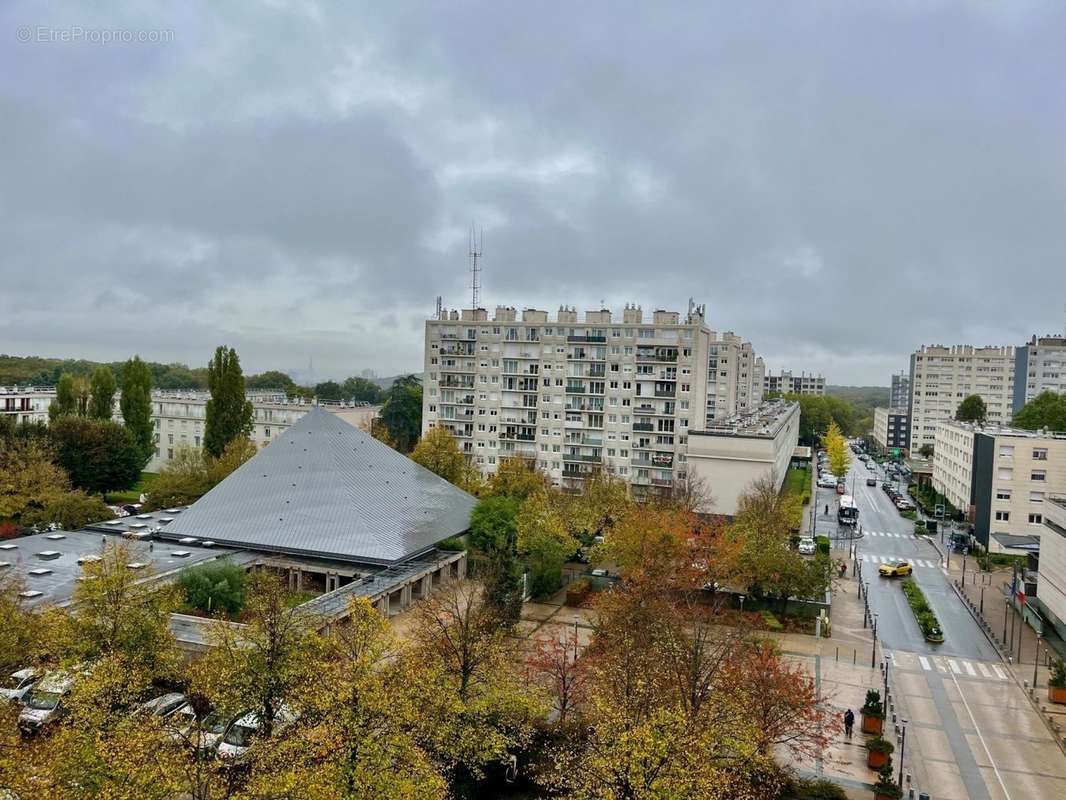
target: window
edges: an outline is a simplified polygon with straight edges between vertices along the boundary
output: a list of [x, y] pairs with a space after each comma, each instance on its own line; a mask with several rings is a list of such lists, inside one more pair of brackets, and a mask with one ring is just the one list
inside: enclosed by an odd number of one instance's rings
[[1046, 471], [1042, 470], [1033, 470], [1031, 474], [1031, 481], [1046, 481]]
[[1041, 524], [1043, 520], [1042, 514], [1038, 513], [1030, 513], [1028, 516], [1028, 520], [1030, 524]]
[[998, 471], [998, 480], [1009, 481], [1013, 480], [1013, 469], [1009, 468], [1005, 468], [1001, 467]]
[[1044, 503], [1045, 493], [1041, 491], [1031, 491], [1030, 494], [1030, 502], [1039, 503]]
[[1042, 460], [1046, 461], [1048, 456], [1048, 452], [1046, 448], [1034, 448], [1032, 456], [1034, 460]]
[[995, 517], [996, 521], [1009, 521], [1010, 517], [1010, 511], [995, 511]]
[[1011, 491], [1003, 489], [998, 489], [996, 493], [996, 500], [1002, 500], [1007, 501], [1011, 500]]

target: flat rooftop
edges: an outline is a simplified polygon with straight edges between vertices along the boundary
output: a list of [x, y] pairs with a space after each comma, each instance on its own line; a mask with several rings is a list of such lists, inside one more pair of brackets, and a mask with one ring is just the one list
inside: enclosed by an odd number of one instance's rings
[[54, 531], [0, 541], [0, 574], [15, 577], [23, 583], [23, 603], [28, 606], [49, 603], [64, 605], [69, 601], [83, 573], [82, 563], [99, 557], [107, 544], [124, 543], [130, 550], [130, 563], [154, 580], [163, 579], [184, 567], [226, 557], [234, 558], [240, 563], [254, 559], [254, 555], [230, 549], [152, 540], [134, 540], [113, 531], [106, 533], [87, 529], [76, 531]]
[[731, 436], [749, 438], [761, 438], [774, 439], [792, 414], [798, 411], [798, 402], [781, 399], [777, 399], [762, 404], [754, 410], [744, 414], [739, 414], [716, 423], [701, 430], [690, 430], [689, 436]]
[[1059, 432], [1023, 429], [1009, 426], [989, 424], [983, 425], [975, 425], [971, 423], [949, 420], [945, 420], [938, 423], [976, 433], [982, 433], [987, 435], [1029, 439], [1043, 439], [1066, 440], [1066, 432]]

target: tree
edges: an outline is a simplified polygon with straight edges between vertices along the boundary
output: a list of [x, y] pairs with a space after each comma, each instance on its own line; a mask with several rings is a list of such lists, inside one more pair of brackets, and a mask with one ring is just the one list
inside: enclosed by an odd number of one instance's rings
[[379, 386], [366, 378], [358, 377], [349, 377], [342, 383], [342, 392], [344, 399], [373, 404], [380, 404], [385, 395]]
[[606, 535], [600, 552], [605, 559], [613, 562], [624, 575], [630, 578], [645, 577], [665, 583], [678, 571], [689, 551], [690, 542], [697, 532], [697, 520], [693, 515], [681, 509], [647, 503], [634, 506]]
[[127, 489], [138, 482], [143, 464], [142, 452], [129, 429], [114, 422], [80, 417], [64, 416], [53, 423], [50, 430], [57, 463], [68, 473], [74, 486], [91, 493], [104, 493], [115, 490]]
[[484, 605], [494, 613], [495, 623], [503, 629], [510, 629], [519, 622], [523, 599], [521, 571], [514, 548], [510, 547], [491, 550], [484, 558], [481, 569], [481, 580], [484, 593]]
[[6, 574], [0, 575], [0, 673], [6, 675], [31, 663], [37, 653], [41, 636], [39, 615], [25, 607], [20, 594], [25, 588], [22, 583], [10, 570], [6, 570]]
[[39, 512], [57, 497], [71, 490], [69, 478], [62, 468], [54, 464], [50, 441], [34, 438], [14, 438], [0, 441], [0, 519], [8, 518], [20, 521], [24, 515]]
[[208, 383], [211, 396], [206, 405], [206, 417], [204, 439], [204, 448], [208, 454], [217, 458], [221, 456], [227, 444], [235, 438], [250, 436], [253, 426], [253, 406], [246, 398], [244, 380], [237, 352], [232, 348], [219, 346], [208, 366]]
[[204, 612], [215, 613], [235, 614], [244, 607], [247, 591], [247, 573], [244, 568], [226, 560], [191, 567], [182, 570], [178, 578], [178, 585], [183, 592], [186, 603]]
[[267, 389], [282, 390], [288, 392], [297, 386], [289, 375], [280, 371], [273, 370], [245, 377], [245, 385], [247, 389]]
[[987, 417], [987, 411], [985, 402], [978, 394], [971, 394], [963, 399], [960, 403], [956, 411], [955, 418], [959, 421], [975, 423], [980, 425], [984, 423]]
[[219, 483], [246, 462], [255, 456], [257, 452], [257, 445], [248, 437], [237, 437], [227, 443], [221, 455], [216, 458], [207, 458], [205, 462], [208, 484], [208, 490]]
[[850, 467], [851, 458], [849, 446], [840, 429], [835, 422], [831, 422], [824, 438], [824, 443], [830, 468], [834, 474], [839, 478], [845, 477]]
[[615, 477], [605, 470], [597, 470], [585, 481], [580, 495], [568, 495], [558, 498], [563, 501], [565, 519], [571, 534], [586, 544], [592, 544], [596, 536], [603, 536], [612, 529], [635, 504], [629, 497], [628, 488], [625, 482]]
[[470, 542], [485, 554], [497, 550], [515, 550], [517, 535], [517, 516], [520, 502], [512, 498], [501, 496], [492, 496], [479, 501], [472, 511], [470, 521]]
[[117, 389], [117, 385], [114, 375], [107, 365], [102, 365], [93, 372], [90, 391], [91, 398], [89, 404], [88, 415], [97, 419], [112, 420], [114, 412], [114, 397]]
[[553, 722], [564, 728], [576, 715], [585, 698], [589, 667], [588, 660], [582, 659], [577, 631], [566, 627], [561, 638], [551, 635], [542, 635], [536, 638], [534, 650], [526, 662], [533, 672], [534, 677], [551, 700]]
[[154, 427], [152, 419], [152, 402], [151, 398], [152, 380], [148, 366], [136, 355], [122, 365], [120, 407], [124, 425], [132, 434], [142, 454], [142, 468], [154, 454]]
[[49, 407], [49, 421], [53, 422], [63, 416], [85, 416], [89, 403], [89, 389], [88, 384], [83, 377], [75, 377], [68, 373], [63, 373], [58, 380], [56, 398]]
[[212, 488], [206, 461], [201, 450], [185, 445], [179, 445], [175, 450], [174, 455], [161, 470], [148, 492], [148, 503], [151, 508], [165, 508], [190, 504], [201, 497]]
[[919, 450], [919, 455], [923, 458], [928, 459], [932, 457], [934, 452], [934, 448], [932, 444], [926, 443], [921, 446]]
[[545, 475], [536, 469], [534, 462], [530, 460], [516, 457], [501, 459], [497, 471], [489, 477], [486, 493], [489, 496], [500, 496], [509, 497], [519, 501], [523, 501], [532, 494], [547, 487], [549, 483]]
[[391, 445], [401, 453], [410, 453], [418, 439], [422, 425], [422, 386], [420, 380], [411, 374], [396, 380], [386, 393], [379, 420], [387, 435]]
[[411, 455], [412, 460], [453, 484], [462, 487], [471, 469], [466, 458], [460, 450], [454, 436], [444, 427], [436, 426], [428, 430], [418, 441]]
[[343, 391], [341, 385], [335, 381], [329, 380], [330, 381], [321, 382], [315, 385], [313, 390], [315, 395], [319, 400], [332, 401], [340, 401], [344, 399]]
[[1066, 394], [1059, 394], [1049, 391], [1045, 391], [1027, 403], [1014, 415], [1013, 424], [1017, 427], [1029, 430], [1038, 430], [1045, 429], [1052, 432], [1066, 432]]
[[100, 497], [88, 495], [82, 490], [51, 494], [45, 498], [41, 507], [27, 510], [22, 515], [20, 521], [23, 525], [43, 527], [53, 523], [65, 530], [77, 530], [91, 524], [112, 519], [115, 515]]
[[521, 505], [516, 516], [516, 544], [519, 555], [524, 558], [529, 566], [532, 595], [539, 597], [549, 596], [562, 586], [561, 569], [567, 558], [577, 551], [579, 542], [571, 536], [561, 513], [561, 504], [558, 492], [544, 490], [528, 497]]

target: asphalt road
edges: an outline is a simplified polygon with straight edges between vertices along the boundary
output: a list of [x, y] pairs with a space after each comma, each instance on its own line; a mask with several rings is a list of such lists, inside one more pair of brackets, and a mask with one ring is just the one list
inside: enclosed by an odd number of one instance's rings
[[[863, 536], [855, 540], [864, 578], [870, 588], [869, 601], [873, 612], [877, 614], [877, 634], [885, 649], [998, 662], [999, 657], [952, 589], [941, 567], [939, 555], [932, 545], [913, 534], [914, 523], [901, 515], [880, 486], [883, 477], [879, 472], [869, 470], [856, 458], [849, 473], [847, 488], [860, 509], [859, 520]], [[913, 578], [922, 589], [940, 621], [946, 640], [940, 644], [926, 643], [898, 584], [900, 579], [879, 578], [876, 570], [880, 563], [893, 558], [910, 560], [914, 568]], [[818, 488], [817, 532], [831, 535], [837, 531], [836, 516], [837, 495], [834, 490]], [[866, 486], [866, 478], [877, 477], [877, 486]], [[827, 503], [830, 515], [823, 514]]]

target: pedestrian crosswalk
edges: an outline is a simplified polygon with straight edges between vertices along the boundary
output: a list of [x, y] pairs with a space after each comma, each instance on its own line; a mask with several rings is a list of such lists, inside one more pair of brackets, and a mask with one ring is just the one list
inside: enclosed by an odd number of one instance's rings
[[883, 564], [894, 563], [900, 560], [906, 560], [915, 567], [932, 568], [939, 568], [940, 564], [937, 560], [926, 559], [904, 558], [900, 556], [887, 556], [868, 554], [860, 554], [858, 557], [860, 561], [876, 564]]
[[900, 533], [864, 530], [862, 535], [873, 537], [900, 538], [912, 538], [912, 535], [908, 533]]
[[926, 672], [934, 672], [944, 675], [953, 675], [958, 678], [967, 678], [997, 681], [1008, 681], [1008, 676], [1004, 668], [998, 664], [945, 656], [928, 656], [894, 650], [891, 654], [892, 663], [896, 668], [907, 669], [920, 669]]

